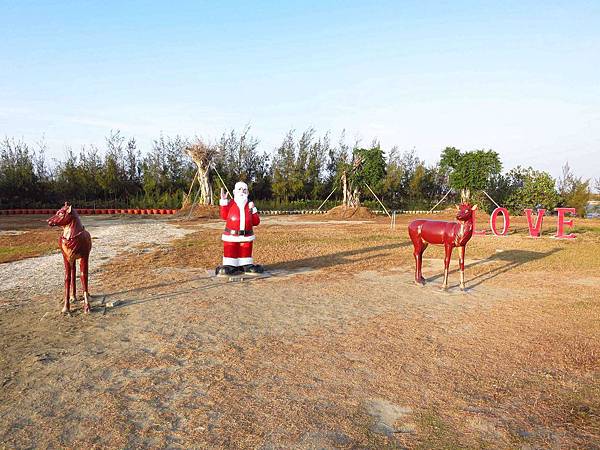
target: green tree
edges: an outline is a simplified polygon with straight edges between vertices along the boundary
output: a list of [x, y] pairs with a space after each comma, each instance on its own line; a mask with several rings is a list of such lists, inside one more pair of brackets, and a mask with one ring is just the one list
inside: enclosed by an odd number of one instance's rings
[[389, 151], [386, 166], [386, 176], [383, 183], [383, 196], [392, 208], [401, 209], [422, 209], [430, 207], [440, 199], [448, 190], [447, 181], [447, 174], [436, 165], [428, 167], [417, 155], [414, 149], [400, 153], [396, 146]]
[[365, 148], [358, 148], [354, 150], [355, 158], [360, 158], [361, 162], [360, 169], [356, 171], [355, 180], [361, 182], [366, 182], [376, 192], [381, 191], [382, 183], [386, 174], [386, 163], [383, 152], [378, 143], [377, 145], [367, 149]]
[[107, 151], [105, 154], [102, 173], [99, 178], [99, 183], [104, 192], [107, 199], [110, 198], [116, 203], [116, 199], [122, 192], [124, 185], [124, 180], [123, 149], [124, 138], [121, 135], [119, 130], [113, 132], [112, 130], [110, 136], [106, 137]]
[[343, 130], [338, 140], [337, 146], [332, 146], [327, 143], [327, 158], [324, 170], [324, 191], [326, 191], [326, 195], [328, 195], [335, 189], [338, 193], [332, 197], [336, 199], [341, 198], [341, 190], [339, 189], [343, 173], [348, 170], [350, 166], [349, 162], [350, 148], [345, 139], [345, 130]]
[[0, 142], [0, 204], [4, 207], [26, 207], [38, 202], [42, 187], [41, 183], [45, 171], [43, 163], [39, 161], [34, 150], [21, 140], [10, 139], [7, 137]]
[[[267, 179], [269, 170], [269, 158], [267, 154], [258, 152], [259, 140], [250, 134], [250, 127], [246, 126], [240, 133], [234, 130], [223, 134], [216, 146], [217, 152], [215, 163], [215, 167], [227, 185], [232, 187], [238, 181], [247, 182], [252, 198], [263, 198], [270, 195], [270, 183]], [[221, 181], [217, 178], [213, 187], [217, 192], [221, 186]]]
[[324, 139], [315, 139], [315, 129], [309, 128], [302, 133], [302, 134], [296, 145], [297, 153], [295, 168], [293, 174], [294, 180], [293, 185], [300, 190], [295, 193], [296, 198], [311, 199], [317, 199], [321, 194], [323, 189], [322, 180], [324, 161], [324, 156], [329, 150], [329, 142], [327, 134]]
[[423, 196], [423, 186], [425, 181], [426, 173], [426, 169], [423, 164], [419, 164], [416, 168], [410, 181], [409, 186], [409, 196], [412, 202], [416, 203], [422, 200]]
[[388, 152], [386, 163], [386, 175], [383, 181], [382, 192], [382, 202], [389, 204], [393, 208], [399, 208], [403, 194], [402, 190], [403, 170], [400, 163], [399, 150], [397, 146], [395, 146]]
[[101, 159], [98, 154], [98, 149], [92, 145], [88, 148], [84, 147], [80, 150], [79, 161], [77, 164], [77, 184], [78, 194], [76, 194], [77, 200], [92, 201], [99, 200], [102, 196], [102, 191], [101, 180], [103, 173], [103, 164]]
[[195, 165], [186, 156], [184, 150], [189, 144], [187, 140], [177, 135], [174, 137], [160, 135], [159, 139], [155, 140], [153, 144], [154, 151], [162, 155], [162, 160], [164, 176], [162, 186], [162, 192], [171, 194], [179, 191], [183, 191], [190, 186], [193, 175], [196, 171]]
[[57, 193], [59, 194], [61, 202], [66, 201], [74, 203], [79, 199], [80, 189], [82, 182], [81, 172], [79, 169], [79, 165], [77, 157], [73, 152], [71, 148], [67, 148], [67, 152], [65, 161], [60, 163], [57, 168], [55, 176]]
[[184, 149], [190, 144], [180, 136], [171, 137], [162, 135], [153, 141], [152, 150], [144, 157], [141, 165], [142, 169], [142, 187], [147, 198], [157, 199], [161, 198], [165, 201], [176, 203], [175, 199], [179, 199], [188, 188], [197, 169], [191, 160], [185, 156]]
[[116, 154], [110, 153], [105, 156], [102, 174], [101, 174], [99, 182], [107, 197], [114, 199], [115, 203], [117, 198], [122, 192], [124, 185], [123, 183], [124, 179], [123, 175], [124, 171]]
[[414, 186], [411, 190], [411, 182], [415, 183], [413, 180], [418, 167], [424, 164], [417, 155], [414, 148], [408, 151], [404, 151], [399, 159], [398, 163], [402, 172], [402, 177], [400, 191], [404, 200], [404, 204], [409, 208], [414, 208], [414, 193], [415, 195]]
[[310, 146], [306, 170], [305, 190], [307, 193], [307, 197], [313, 200], [321, 198], [325, 193], [325, 179], [324, 175], [325, 163], [325, 155], [329, 154], [330, 143], [328, 133], [322, 138], [320, 138]]
[[386, 163], [382, 149], [377, 142], [370, 148], [355, 148], [353, 152], [353, 162], [352, 167], [347, 175], [348, 179], [346, 206], [356, 206], [360, 205], [360, 201], [361, 193], [367, 192], [371, 195], [369, 188], [373, 190], [376, 194], [381, 192], [383, 187], [386, 174]]
[[258, 157], [255, 163], [255, 173], [253, 181], [251, 185], [251, 195], [253, 199], [270, 199], [272, 196], [272, 184], [269, 155], [264, 153]]
[[510, 211], [515, 214], [522, 214], [524, 208], [543, 208], [550, 211], [554, 209], [558, 203], [560, 199], [555, 187], [555, 181], [547, 172], [537, 171], [530, 167], [525, 169], [518, 166], [507, 174], [510, 186], [510, 194], [507, 198], [505, 204]]
[[[498, 204], [502, 205], [506, 205], [507, 200], [513, 193], [515, 189], [514, 182], [511, 178], [511, 176], [500, 173], [499, 174], [495, 174], [490, 178], [488, 187], [486, 191]], [[490, 205], [490, 207], [495, 207], [495, 205]]]
[[442, 152], [440, 162], [440, 168], [449, 174], [449, 183], [452, 188], [461, 191], [461, 196], [464, 200], [468, 200], [471, 191], [480, 191], [485, 189], [489, 186], [492, 176], [501, 173], [502, 165], [498, 153], [492, 150], [478, 150], [467, 152], [463, 152], [453, 147], [447, 147]]
[[422, 207], [427, 208], [431, 207], [437, 203], [448, 191], [449, 187], [447, 183], [447, 177], [444, 171], [440, 169], [439, 165], [434, 165], [426, 168], [426, 172], [422, 186], [423, 202]]
[[127, 143], [127, 147], [125, 157], [126, 189], [128, 195], [137, 195], [141, 190], [141, 152], [138, 150], [135, 138], [130, 138]]
[[563, 166], [562, 175], [558, 182], [558, 189], [560, 197], [560, 202], [561, 206], [575, 208], [579, 217], [585, 217], [586, 211], [586, 206], [591, 197], [590, 186], [590, 180], [584, 180], [580, 177], [576, 177], [571, 170], [568, 162]]
[[296, 144], [294, 138], [294, 131], [290, 130], [286, 135], [283, 142], [277, 149], [273, 158], [272, 171], [273, 183], [272, 187], [274, 195], [280, 200], [287, 202], [293, 199], [297, 198], [297, 194], [301, 192], [303, 187], [302, 179], [298, 174], [299, 170], [296, 158]]

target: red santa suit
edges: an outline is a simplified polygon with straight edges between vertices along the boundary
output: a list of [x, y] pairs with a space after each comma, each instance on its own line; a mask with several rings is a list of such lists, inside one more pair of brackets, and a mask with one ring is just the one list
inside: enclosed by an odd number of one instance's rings
[[248, 202], [246, 198], [239, 198], [236, 196], [234, 200], [226, 199], [220, 199], [220, 217], [227, 222], [222, 236], [224, 247], [223, 266], [230, 266], [239, 267], [254, 264], [252, 254], [252, 245], [255, 238], [253, 231], [253, 227], [259, 225], [260, 219], [256, 208], [252, 202]]

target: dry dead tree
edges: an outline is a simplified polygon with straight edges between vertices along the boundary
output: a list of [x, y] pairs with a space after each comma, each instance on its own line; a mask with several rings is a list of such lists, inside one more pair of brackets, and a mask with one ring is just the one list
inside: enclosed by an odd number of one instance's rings
[[[188, 194], [184, 200], [184, 207], [190, 203], [190, 196], [195, 179], [199, 180], [199, 196], [198, 203], [205, 205], [213, 205], [213, 191], [210, 181], [209, 172], [214, 162], [217, 153], [216, 149], [199, 139], [197, 142], [187, 147], [185, 151], [192, 159], [198, 167], [197, 173], [193, 181]], [[195, 198], [193, 203], [196, 203]]]

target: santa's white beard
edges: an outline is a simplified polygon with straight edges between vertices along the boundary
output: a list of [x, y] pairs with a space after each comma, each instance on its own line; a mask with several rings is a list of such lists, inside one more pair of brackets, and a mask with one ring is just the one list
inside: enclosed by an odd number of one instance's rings
[[237, 191], [234, 195], [234, 200], [237, 205], [240, 209], [241, 212], [248, 201], [248, 195], [243, 193], [237, 193]]

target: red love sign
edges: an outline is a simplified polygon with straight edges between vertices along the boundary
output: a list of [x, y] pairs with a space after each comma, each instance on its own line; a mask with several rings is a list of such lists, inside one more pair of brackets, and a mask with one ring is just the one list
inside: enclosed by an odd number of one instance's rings
[[[510, 215], [507, 209], [502, 207], [497, 207], [492, 213], [490, 217], [490, 227], [491, 231], [494, 236], [506, 236], [508, 232], [510, 224]], [[554, 209], [557, 213], [557, 230], [554, 237], [558, 239], [573, 239], [577, 236], [573, 233], [565, 234], [565, 227], [573, 227], [573, 219], [565, 220], [565, 214], [576, 214], [576, 208], [563, 207]], [[524, 212], [527, 219], [528, 228], [530, 237], [536, 238], [540, 238], [543, 220], [546, 209], [539, 209], [534, 220], [532, 209], [525, 209]], [[478, 235], [486, 235], [486, 230], [475, 230], [475, 214], [473, 214], [473, 234]], [[503, 227], [499, 232], [497, 223], [499, 214], [503, 216]]]

